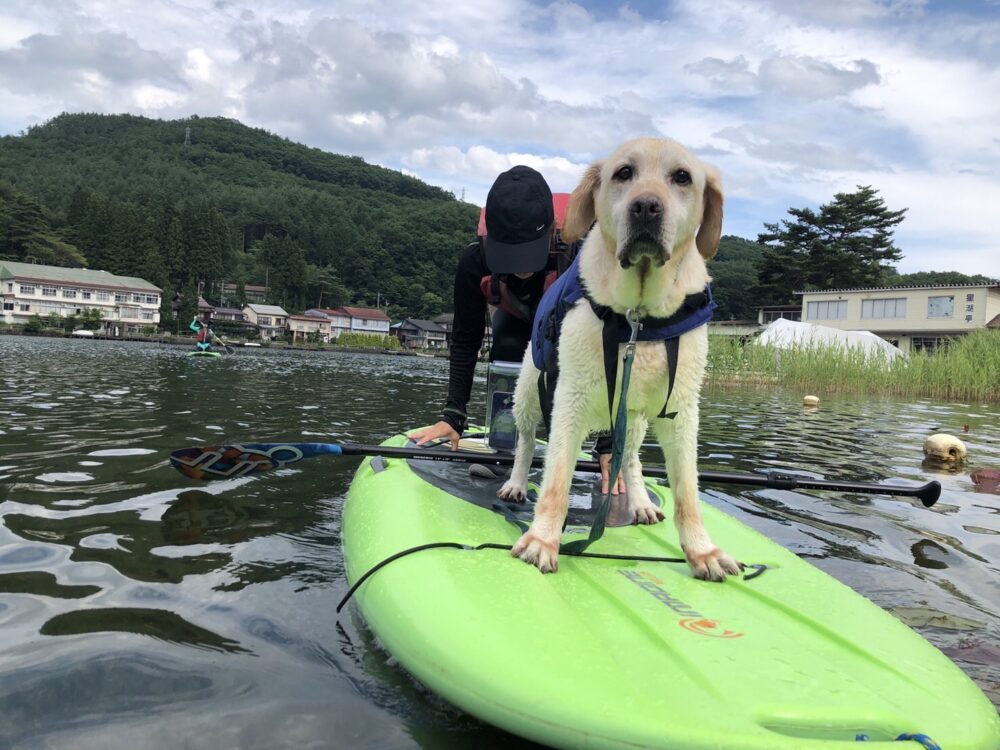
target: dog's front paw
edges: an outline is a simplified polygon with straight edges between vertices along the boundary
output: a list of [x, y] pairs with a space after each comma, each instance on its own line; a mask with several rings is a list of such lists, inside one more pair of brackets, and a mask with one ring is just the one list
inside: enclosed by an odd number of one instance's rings
[[[649, 500], [647, 495], [644, 501], [641, 500], [633, 505], [635, 506], [630, 505], [629, 510], [633, 524], [644, 525], [649, 525], [657, 523], [664, 520], [665, 516], [661, 509]], [[643, 491], [644, 496], [646, 491]]]
[[517, 502], [524, 502], [527, 498], [527, 489], [526, 485], [519, 483], [512, 478], [507, 480], [497, 492], [497, 496], [502, 499]]
[[559, 536], [552, 540], [529, 529], [512, 548], [512, 555], [518, 557], [525, 562], [535, 565], [543, 573], [554, 572], [558, 570]]
[[716, 547], [711, 547], [707, 551], [697, 553], [684, 548], [685, 555], [695, 578], [703, 580], [719, 582], [724, 581], [727, 575], [738, 575], [741, 570], [739, 563], [723, 551]]

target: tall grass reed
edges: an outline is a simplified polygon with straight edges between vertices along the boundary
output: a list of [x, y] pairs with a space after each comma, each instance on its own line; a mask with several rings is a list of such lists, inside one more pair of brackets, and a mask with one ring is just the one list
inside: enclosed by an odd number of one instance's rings
[[782, 349], [770, 344], [744, 343], [734, 336], [710, 336], [706, 384], [711, 385], [790, 386], [814, 393], [833, 392], [932, 398], [952, 400], [1000, 401], [1000, 330], [981, 330], [957, 338], [932, 353], [921, 351], [890, 360], [879, 354], [867, 354], [859, 348], [826, 347], [813, 345]]

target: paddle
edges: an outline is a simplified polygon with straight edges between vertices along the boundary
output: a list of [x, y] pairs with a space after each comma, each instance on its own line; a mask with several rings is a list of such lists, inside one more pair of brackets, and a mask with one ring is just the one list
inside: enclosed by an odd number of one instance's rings
[[212, 335], [214, 340], [218, 343], [223, 346], [226, 352], [231, 355], [234, 354], [234, 350], [223, 340], [212, 331]]
[[[216, 446], [198, 446], [175, 451], [170, 456], [171, 465], [190, 478], [200, 480], [224, 479], [264, 472], [321, 455], [355, 455], [418, 459], [504, 466], [514, 465], [514, 455], [471, 451], [438, 451], [425, 449], [341, 443], [247, 444]], [[941, 484], [935, 480], [919, 486], [883, 485], [871, 483], [803, 478], [776, 471], [765, 474], [747, 474], [711, 471], [699, 472], [699, 480], [705, 483], [738, 484], [776, 489], [811, 489], [855, 493], [918, 497], [926, 508], [935, 505], [941, 493]], [[576, 471], [600, 473], [599, 462], [581, 460], [576, 463]], [[667, 478], [666, 469], [661, 466], [643, 466], [643, 476]], [[543, 467], [544, 457], [536, 455], [531, 462], [533, 467]]]

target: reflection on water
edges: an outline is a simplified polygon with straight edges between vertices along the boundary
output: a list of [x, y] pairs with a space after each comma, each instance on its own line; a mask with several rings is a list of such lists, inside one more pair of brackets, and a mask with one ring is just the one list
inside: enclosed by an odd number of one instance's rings
[[[0, 746], [272, 748], [277, 746], [375, 748], [530, 747], [463, 714], [420, 688], [378, 649], [355, 613], [337, 619], [333, 608], [346, 591], [339, 547], [340, 509], [356, 459], [320, 458], [298, 468], [196, 486], [169, 468], [168, 453], [184, 446], [232, 441], [379, 441], [388, 435], [435, 419], [446, 386], [445, 360], [259, 350], [216, 359], [187, 358], [180, 348], [106, 342], [0, 337], [0, 629]], [[1000, 706], [1000, 496], [977, 490], [969, 471], [1000, 468], [1000, 406], [823, 397], [821, 409], [803, 410], [799, 393], [718, 391], [704, 395], [700, 468], [727, 471], [787, 470], [807, 476], [871, 481], [940, 479], [945, 493], [933, 511], [904, 498], [743, 489], [733, 485], [705, 486], [704, 498], [803, 556], [904, 620], [951, 656]], [[921, 465], [923, 438], [936, 431], [962, 433], [970, 457], [962, 473], [933, 473]], [[481, 393], [473, 409], [484, 412]]]

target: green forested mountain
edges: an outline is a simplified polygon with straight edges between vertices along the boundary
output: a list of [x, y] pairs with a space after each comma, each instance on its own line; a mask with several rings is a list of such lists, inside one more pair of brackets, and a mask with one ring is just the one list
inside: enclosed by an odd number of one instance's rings
[[389, 300], [391, 314], [430, 316], [450, 307], [456, 259], [475, 232], [479, 208], [409, 176], [350, 157], [327, 153], [221, 117], [165, 121], [127, 115], [64, 114], [21, 135], [0, 138], [0, 256], [66, 265], [84, 264], [116, 273], [141, 276], [164, 288], [166, 301], [178, 290], [193, 299], [197, 281], [205, 281], [204, 296], [218, 303], [222, 281], [271, 285], [271, 301], [297, 311], [313, 305], [366, 304]]
[[[419, 180], [351, 157], [323, 152], [226, 118], [192, 118], [167, 122], [128, 115], [64, 114], [19, 136], [0, 137], [0, 257], [59, 265], [86, 266], [146, 278], [164, 289], [163, 325], [174, 327], [169, 302], [176, 290], [184, 294], [183, 316], [192, 315], [199, 282], [204, 282], [204, 296], [213, 303], [240, 304], [244, 284], [266, 284], [272, 289], [269, 301], [297, 312], [311, 306], [388, 304], [391, 317], [428, 317], [452, 308], [453, 277], [459, 254], [474, 235], [479, 209]], [[720, 319], [756, 319], [756, 306], [797, 300], [793, 293], [800, 288], [848, 285], [839, 271], [851, 264], [835, 262], [821, 284], [811, 279], [815, 241], [787, 262], [768, 262], [776, 248], [726, 235], [709, 266]], [[890, 265], [882, 264], [879, 284], [898, 286], [983, 281], [987, 278], [946, 272], [899, 275]], [[222, 299], [222, 282], [236, 282], [237, 296]], [[823, 218], [806, 209], [789, 209], [793, 217]], [[766, 279], [768, 268], [781, 270], [782, 283]], [[856, 234], [866, 235], [868, 224], [860, 219]], [[854, 197], [838, 194], [833, 204]]]
[[713, 296], [718, 306], [715, 315], [715, 320], [756, 320], [757, 315], [756, 307], [764, 303], [758, 300], [753, 292], [757, 279], [757, 266], [762, 256], [764, 247], [747, 239], [725, 234], [721, 239], [716, 256], [708, 262], [708, 269], [712, 279]]

